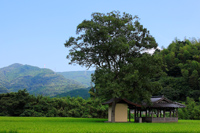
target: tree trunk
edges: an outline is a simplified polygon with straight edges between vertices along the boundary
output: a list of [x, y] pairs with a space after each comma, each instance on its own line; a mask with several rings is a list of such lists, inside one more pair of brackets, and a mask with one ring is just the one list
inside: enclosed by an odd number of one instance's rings
[[116, 104], [116, 100], [115, 97], [112, 103], [112, 107], [111, 116], [111, 122], [114, 123], [115, 121], [115, 110]]

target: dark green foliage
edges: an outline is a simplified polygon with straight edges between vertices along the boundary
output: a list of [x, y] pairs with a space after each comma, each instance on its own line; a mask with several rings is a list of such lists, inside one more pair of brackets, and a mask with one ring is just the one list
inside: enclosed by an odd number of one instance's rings
[[166, 72], [167, 76], [163, 77], [160, 79], [160, 83], [161, 83], [163, 88], [159, 94], [164, 94], [164, 95], [172, 100], [181, 101], [185, 101], [186, 97], [190, 97], [194, 98], [195, 101], [197, 101], [200, 95], [200, 46], [200, 42], [199, 42], [194, 39], [192, 40], [186, 40], [182, 41], [176, 40], [171, 43], [168, 47], [167, 49], [163, 49], [162, 51], [158, 52], [156, 52], [157, 56], [163, 57], [162, 58], [163, 62], [165, 66], [162, 70]]
[[15, 92], [22, 88], [26, 88], [29, 93], [37, 95], [38, 94], [46, 95], [50, 96], [54, 96], [61, 93], [67, 92], [71, 90], [82, 88], [84, 87], [84, 86], [76, 81], [70, 79], [66, 79], [61, 75], [55, 73], [49, 69], [40, 69], [40, 68], [27, 65], [15, 64], [12, 65], [4, 68], [0, 68], [0, 93], [5, 93], [9, 91], [11, 92]]
[[[160, 68], [157, 66], [159, 65], [161, 60], [157, 59], [152, 56], [148, 54], [143, 54], [142, 56], [131, 60], [135, 63], [130, 63], [120, 68], [120, 70], [121, 71], [113, 72], [108, 69], [100, 69], [95, 71], [95, 76], [93, 76], [93, 80], [95, 84], [95, 88], [96, 94], [97, 96], [101, 96], [102, 98], [107, 99], [114, 97], [121, 97], [131, 99], [135, 102], [140, 102], [145, 99], [148, 103], [148, 99], [151, 95], [153, 93], [160, 90], [160, 86], [159, 83], [156, 78], [160, 76]], [[105, 89], [100, 89], [103, 88]]]
[[176, 101], [185, 101], [187, 93], [186, 95], [186, 92], [188, 93], [188, 90], [190, 90], [190, 88], [187, 83], [188, 82], [185, 82], [184, 78], [180, 77], [174, 77], [168, 76], [166, 77], [162, 77], [160, 80], [160, 82], [163, 88], [160, 92], [158, 92], [159, 94], [154, 93], [156, 94], [154, 95], [164, 95], [171, 100]]
[[52, 98], [40, 95], [36, 96], [32, 95], [29, 95], [26, 90], [20, 90], [17, 92], [13, 92], [5, 94], [0, 94], [0, 115], [3, 116], [24, 116], [45, 117], [57, 117], [55, 116], [64, 117], [75, 117], [96, 118], [103, 118], [107, 117], [107, 106], [102, 106], [102, 101], [99, 99], [88, 99], [86, 100], [80, 97], [75, 98], [75, 97]]
[[74, 90], [64, 93], [59, 94], [54, 97], [68, 97], [66, 96], [75, 97], [83, 97], [81, 98], [86, 99], [90, 97], [89, 91], [91, 87], [87, 87], [89, 88], [83, 88]]
[[189, 98], [188, 96], [185, 103], [182, 103], [186, 105], [186, 108], [180, 108], [179, 111], [179, 118], [182, 119], [198, 119], [199, 121], [200, 117], [200, 98], [199, 96], [199, 101], [197, 102], [195, 102], [193, 98]]
[[18, 93], [11, 92], [11, 93], [4, 94], [0, 94], [0, 115], [17, 116], [19, 116], [24, 110], [24, 106], [25, 108], [26, 103], [28, 103], [30, 99], [29, 100], [29, 95], [26, 90], [19, 90]]

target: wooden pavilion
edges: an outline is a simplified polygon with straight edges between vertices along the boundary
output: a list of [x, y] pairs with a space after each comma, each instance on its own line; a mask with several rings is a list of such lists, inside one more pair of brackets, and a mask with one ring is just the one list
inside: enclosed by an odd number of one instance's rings
[[[160, 123], [161, 122], [178, 122], [178, 108], [182, 108], [186, 107], [182, 104], [175, 102], [172, 101], [163, 96], [154, 96], [149, 100], [151, 100], [151, 104], [149, 105], [145, 103], [144, 103], [141, 105], [134, 103], [126, 99], [116, 98], [117, 104], [116, 102], [115, 113], [115, 122], [128, 122], [127, 117], [128, 119], [128, 108], [129, 110], [129, 123], [130, 121], [130, 113], [132, 109], [134, 111], [135, 121], [136, 122], [152, 122], [152, 123], [156, 122]], [[112, 121], [111, 120], [112, 103], [114, 99], [110, 99], [110, 100], [104, 103], [103, 104], [103, 105], [107, 104], [109, 105], [108, 114], [108, 122]]]
[[185, 105], [175, 102], [172, 101], [163, 96], [153, 96], [151, 99], [151, 105], [148, 105], [145, 103], [142, 104], [142, 107], [136, 107], [134, 110], [135, 118], [135, 122], [139, 122], [141, 118], [142, 120], [140, 121], [145, 122], [153, 122], [151, 123], [158, 122], [178, 122], [178, 108], [184, 108], [185, 106]]

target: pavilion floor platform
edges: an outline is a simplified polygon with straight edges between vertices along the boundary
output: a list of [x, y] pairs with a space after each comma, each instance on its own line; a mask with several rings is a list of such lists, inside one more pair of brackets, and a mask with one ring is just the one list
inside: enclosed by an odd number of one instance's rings
[[[174, 122], [178, 122], [178, 117], [141, 117], [142, 118], [142, 122], [158, 123], [165, 123]], [[136, 117], [135, 120], [135, 122], [139, 122], [139, 119], [140, 117]]]

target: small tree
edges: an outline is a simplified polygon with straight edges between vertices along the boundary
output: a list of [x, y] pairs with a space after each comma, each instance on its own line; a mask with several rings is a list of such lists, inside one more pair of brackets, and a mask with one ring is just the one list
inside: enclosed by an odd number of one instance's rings
[[[119, 12], [114, 11], [106, 14], [100, 13], [92, 13], [92, 20], [85, 20], [77, 26], [77, 34], [80, 34], [77, 38], [72, 37], [67, 40], [65, 44], [66, 47], [71, 47], [70, 52], [67, 58], [71, 60], [70, 64], [75, 63], [88, 68], [92, 66], [96, 67], [95, 73], [92, 78], [95, 85], [95, 95], [105, 99], [122, 97], [123, 98], [127, 97], [136, 101], [143, 100], [148, 101], [152, 93], [155, 89], [159, 89], [159, 85], [153, 77], [159, 76], [158, 74], [160, 71], [160, 60], [155, 57], [148, 54], [144, 53], [144, 50], [158, 47], [156, 41], [149, 33], [149, 31], [140, 24], [137, 16], [133, 17], [133, 16], [124, 12], [122, 16]], [[112, 114], [111, 121], [115, 123], [115, 106], [117, 101], [115, 99], [112, 105]]]

